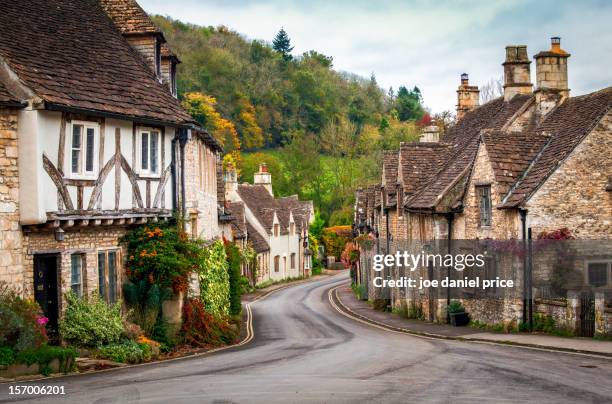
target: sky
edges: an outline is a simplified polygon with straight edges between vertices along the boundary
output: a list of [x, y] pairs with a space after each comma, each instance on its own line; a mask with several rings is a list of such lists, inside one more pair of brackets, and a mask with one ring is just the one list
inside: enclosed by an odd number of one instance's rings
[[[293, 54], [298, 55], [309, 50], [314, 50], [333, 57], [334, 68], [368, 77], [373, 73], [381, 87], [397, 89], [401, 85], [420, 88], [426, 105], [433, 112], [456, 109], [456, 90], [461, 72], [469, 73], [471, 85], [480, 85], [502, 77], [505, 45], [526, 44], [530, 57], [550, 47], [550, 36], [560, 36], [562, 48], [571, 54], [568, 67], [571, 95], [580, 95], [612, 85], [612, 0], [563, 1], [537, 0], [492, 1], [440, 0], [436, 1], [316, 0], [297, 1], [293, 0], [138, 0], [147, 13], [165, 15], [185, 22], [207, 26], [226, 26], [250, 39], [263, 39], [270, 43], [281, 26], [287, 31], [295, 48]], [[535, 82], [535, 62], [531, 64], [532, 82]]]

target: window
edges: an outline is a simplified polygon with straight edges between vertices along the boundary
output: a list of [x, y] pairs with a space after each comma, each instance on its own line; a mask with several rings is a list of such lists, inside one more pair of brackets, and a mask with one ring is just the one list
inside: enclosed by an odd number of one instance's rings
[[95, 172], [97, 168], [97, 162], [95, 157], [97, 148], [97, 137], [98, 127], [97, 123], [77, 122], [73, 122], [69, 145], [70, 149], [69, 154], [70, 175], [74, 177], [88, 177], [95, 176]]
[[192, 215], [191, 220], [191, 230], [193, 240], [198, 238], [198, 222], [197, 215]]
[[290, 267], [291, 269], [295, 269], [295, 259], [296, 255], [295, 253], [291, 253], [290, 258]]
[[110, 304], [114, 303], [119, 299], [118, 286], [118, 250], [98, 251], [98, 274], [99, 286], [98, 288], [100, 297]]
[[[495, 280], [498, 276], [498, 272], [497, 263], [494, 257], [489, 256], [485, 258], [485, 278], [489, 280]], [[486, 289], [487, 293], [491, 295], [495, 295], [497, 291], [497, 286], [496, 288], [495, 284], [491, 287]], [[475, 279], [475, 277], [471, 277], [470, 279]]]
[[610, 269], [611, 262], [589, 262], [587, 269], [588, 283], [590, 286], [597, 287], [605, 286], [608, 284], [608, 280]]
[[480, 219], [480, 226], [491, 226], [491, 188], [489, 184], [484, 186], [476, 186], [477, 194], [479, 199]]
[[81, 254], [71, 254], [71, 289], [74, 294], [80, 297], [83, 295], [83, 260]]
[[171, 92], [176, 98], [177, 93], [176, 78], [176, 64], [173, 62], [171, 62], [170, 71], [170, 80]]
[[160, 132], [156, 130], [145, 129], [140, 132], [139, 145], [139, 172], [144, 175], [155, 176], [159, 175], [160, 145]]
[[274, 224], [274, 236], [277, 237], [279, 236], [279, 224]]
[[274, 272], [279, 272], [280, 262], [280, 256], [276, 255], [274, 258]]
[[290, 225], [290, 235], [295, 235], [295, 226], [294, 222], [291, 222]]

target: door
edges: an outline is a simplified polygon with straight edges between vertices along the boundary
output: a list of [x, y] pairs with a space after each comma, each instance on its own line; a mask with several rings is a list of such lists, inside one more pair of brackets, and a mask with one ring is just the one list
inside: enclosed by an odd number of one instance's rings
[[595, 329], [595, 308], [594, 295], [592, 291], [586, 291], [581, 293], [580, 300], [580, 323], [579, 336], [584, 337], [593, 337]]
[[58, 269], [59, 255], [34, 255], [34, 275], [35, 301], [39, 304], [45, 315], [49, 320], [47, 324], [47, 331], [51, 341], [57, 341], [58, 333], [58, 317], [59, 313], [58, 298]]

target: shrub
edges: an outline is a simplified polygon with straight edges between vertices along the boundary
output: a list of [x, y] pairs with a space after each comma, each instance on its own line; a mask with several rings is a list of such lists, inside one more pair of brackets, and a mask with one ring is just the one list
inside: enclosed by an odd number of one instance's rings
[[147, 344], [139, 344], [137, 341], [127, 340], [121, 343], [115, 343], [104, 346], [101, 347], [96, 354], [98, 358], [110, 360], [115, 362], [135, 364], [143, 362], [151, 359], [151, 350]]
[[237, 315], [241, 313], [242, 306], [241, 305], [242, 286], [241, 281], [241, 254], [240, 250], [236, 244], [232, 242], [226, 242], [224, 243], [228, 266], [229, 278], [229, 300], [230, 306], [229, 311], [231, 315]]
[[64, 317], [60, 322], [60, 333], [65, 340], [77, 346], [95, 346], [117, 342], [121, 336], [124, 330], [120, 303], [109, 306], [96, 294], [79, 298], [74, 293], [70, 292], [66, 295], [68, 304]]
[[461, 313], [465, 312], [465, 310], [461, 302], [457, 300], [452, 300], [448, 306], [447, 307], [447, 312], [450, 314]]
[[48, 320], [43, 314], [38, 304], [31, 300], [22, 298], [3, 281], [0, 285], [0, 346], [5, 345], [13, 348], [17, 351], [37, 348], [48, 341], [45, 326]]
[[233, 343], [237, 337], [237, 330], [225, 319], [221, 317], [215, 316], [206, 311], [204, 304], [198, 299], [192, 298], [187, 301], [183, 308], [183, 322], [181, 330], [181, 334], [185, 342], [191, 345], [206, 347]]
[[170, 288], [161, 288], [159, 285], [150, 283], [146, 280], [142, 279], [134, 282], [126, 282], [123, 286], [124, 298], [130, 309], [128, 317], [142, 329], [146, 335], [152, 336], [160, 317], [162, 302], [170, 298], [172, 294]]
[[214, 315], [225, 316], [229, 315], [230, 303], [230, 281], [228, 271], [228, 267], [225, 249], [222, 241], [217, 241], [203, 251], [202, 258], [199, 268], [200, 291], [202, 300], [208, 312]]
[[6, 346], [2, 346], [4, 347], [0, 347], [0, 366], [7, 366], [13, 364], [15, 361], [15, 352], [13, 348]]
[[29, 349], [19, 352], [15, 356], [15, 363], [22, 363], [29, 366], [38, 363], [40, 366], [40, 372], [47, 377], [51, 371], [49, 365], [52, 360], [58, 359], [60, 372], [67, 373], [75, 368], [76, 364], [77, 351], [71, 347], [61, 347], [55, 346], [43, 345], [38, 348], [33, 349]]

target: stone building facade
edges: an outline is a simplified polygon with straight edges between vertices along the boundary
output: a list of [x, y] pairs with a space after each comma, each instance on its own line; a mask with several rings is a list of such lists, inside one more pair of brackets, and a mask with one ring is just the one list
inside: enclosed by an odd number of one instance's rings
[[[445, 248], [461, 245], [461, 240], [505, 240], [507, 245], [524, 246], [530, 233], [534, 239], [541, 234], [567, 229], [571, 236], [590, 245], [574, 249], [577, 253], [569, 271], [578, 277], [563, 296], [549, 296], [555, 256], [540, 250], [525, 261], [500, 252], [484, 269], [490, 273], [515, 280], [516, 287], [504, 295], [462, 299], [473, 320], [510, 327], [526, 320], [527, 313], [533, 311], [556, 318], [556, 324], [588, 335], [589, 322], [596, 333], [609, 333], [612, 278], [612, 257], [605, 245], [612, 237], [611, 161], [608, 156], [612, 150], [610, 118], [612, 106], [612, 89], [608, 88], [581, 96], [570, 97], [567, 76], [569, 54], [560, 48], [560, 38], [551, 40], [551, 49], [537, 54], [535, 91], [530, 81], [530, 63], [525, 45], [507, 46], [504, 64], [504, 95], [481, 106], [476, 101], [477, 89], [469, 85], [466, 75], [462, 75], [458, 93], [457, 122], [441, 139], [434, 159], [426, 143], [401, 144], [397, 157], [384, 154], [381, 198], [388, 199], [390, 184], [397, 183], [393, 206], [379, 205], [377, 216], [369, 222], [383, 225], [371, 230], [379, 235], [378, 244], [391, 252], [402, 248], [402, 243], [418, 250], [424, 244], [446, 243]], [[445, 306], [448, 300], [445, 291], [414, 293], [398, 289], [388, 297], [392, 305], [413, 304], [420, 306], [425, 318], [434, 321], [446, 321]], [[357, 192], [356, 208], [368, 205], [367, 190]], [[422, 266], [417, 273], [424, 278], [431, 278], [432, 272]], [[374, 275], [363, 261], [362, 269], [370, 272], [364, 279]], [[397, 173], [388, 170], [396, 161]], [[372, 259], [369, 251], [363, 259]], [[589, 243], [593, 239], [605, 244]], [[357, 221], [366, 219], [356, 214]], [[533, 267], [528, 272], [526, 261]]]

